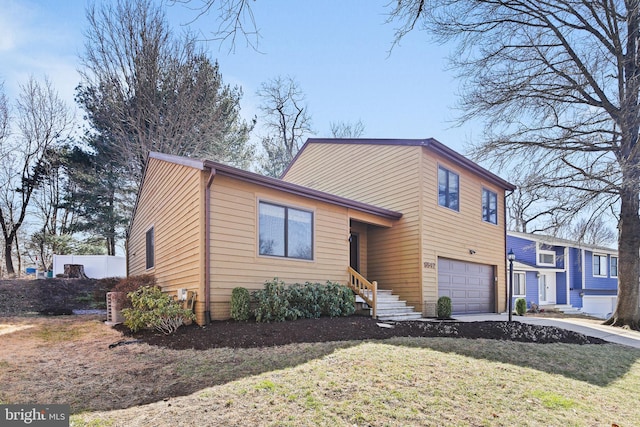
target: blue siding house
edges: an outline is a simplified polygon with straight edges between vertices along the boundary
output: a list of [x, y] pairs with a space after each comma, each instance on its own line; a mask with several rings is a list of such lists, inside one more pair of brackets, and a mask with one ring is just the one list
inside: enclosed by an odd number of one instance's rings
[[513, 299], [525, 298], [528, 308], [533, 303], [543, 306], [552, 306], [563, 311], [579, 310], [581, 312], [604, 318], [614, 311], [616, 302], [618, 282], [618, 259], [617, 250], [603, 247], [582, 244], [563, 239], [547, 236], [514, 232], [507, 232], [507, 251], [512, 250], [515, 255], [513, 285]]

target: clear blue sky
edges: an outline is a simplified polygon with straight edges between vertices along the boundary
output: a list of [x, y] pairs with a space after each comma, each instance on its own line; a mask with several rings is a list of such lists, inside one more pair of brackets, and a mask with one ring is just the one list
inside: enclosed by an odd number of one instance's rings
[[[413, 32], [389, 53], [393, 39], [394, 25], [385, 24], [388, 0], [325, 0], [319, 1], [257, 0], [253, 5], [256, 20], [262, 36], [259, 47], [262, 53], [247, 48], [241, 39], [234, 52], [229, 52], [229, 46], [213, 42], [208, 43], [211, 59], [218, 59], [224, 82], [243, 87], [244, 94], [242, 105], [243, 114], [247, 119], [258, 113], [256, 91], [261, 83], [279, 75], [295, 77], [306, 97], [316, 137], [330, 136], [330, 123], [340, 121], [354, 122], [361, 120], [365, 126], [365, 138], [419, 138], [434, 137], [457, 151], [463, 152], [466, 140], [480, 137], [480, 127], [451, 128], [455, 116], [456, 92], [459, 86], [451, 71], [446, 71], [446, 58], [451, 48], [430, 42], [427, 33]], [[73, 104], [74, 89], [78, 83], [79, 56], [84, 50], [83, 32], [86, 28], [85, 11], [88, 0], [0, 0], [0, 80], [4, 80], [6, 93], [13, 100], [18, 92], [18, 87], [32, 74], [37, 78], [48, 76], [63, 99]], [[176, 32], [195, 17], [196, 13], [179, 4], [166, 8], [168, 17]], [[216, 17], [213, 13], [190, 24], [191, 30], [207, 35], [216, 27]], [[199, 4], [200, 0], [192, 0], [192, 6]]]

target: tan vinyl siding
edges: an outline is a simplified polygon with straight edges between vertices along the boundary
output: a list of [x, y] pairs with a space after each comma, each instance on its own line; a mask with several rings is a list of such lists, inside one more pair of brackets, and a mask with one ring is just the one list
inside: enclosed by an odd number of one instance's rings
[[[423, 236], [422, 250], [423, 254], [423, 278], [424, 300], [430, 308], [434, 308], [438, 297], [437, 270], [437, 259], [441, 257], [494, 266], [496, 271], [498, 288], [495, 293], [499, 306], [495, 308], [500, 311], [504, 310], [505, 281], [504, 214], [504, 190], [485, 181], [461, 167], [436, 156], [425, 148], [422, 159], [423, 165], [422, 170], [423, 214], [422, 218]], [[460, 189], [459, 212], [438, 205], [438, 165], [458, 174]], [[482, 220], [482, 188], [489, 189], [497, 194], [498, 208], [497, 212], [498, 224], [492, 224]]]
[[[198, 292], [198, 301], [203, 300], [203, 270], [200, 266], [204, 260], [203, 251], [204, 212], [203, 191], [204, 186], [202, 172], [194, 168], [150, 158], [143, 185], [140, 192], [134, 219], [131, 227], [128, 245], [129, 275], [152, 274], [156, 277], [157, 283], [166, 291], [174, 293], [181, 287]], [[155, 237], [155, 260], [153, 268], [146, 270], [146, 232], [153, 226]]]
[[289, 170], [283, 180], [292, 182], [403, 213], [403, 217], [390, 228], [369, 227], [367, 246], [368, 261], [367, 278], [378, 281], [380, 288], [391, 289], [410, 304], [421, 310], [422, 296], [421, 286], [420, 185], [420, 165], [421, 147], [411, 146], [395, 146], [356, 144], [337, 144], [324, 143], [308, 145]]
[[[211, 196], [211, 313], [213, 319], [224, 319], [230, 316], [230, 298], [233, 288], [240, 286], [252, 290], [261, 289], [265, 281], [277, 277], [287, 283], [303, 283], [307, 281], [324, 283], [328, 280], [345, 283], [347, 279], [347, 267], [349, 263], [349, 230], [348, 209], [325, 203], [315, 201], [223, 176], [217, 176], [213, 182]], [[313, 261], [258, 255], [258, 204], [261, 201], [313, 212], [314, 230]]]

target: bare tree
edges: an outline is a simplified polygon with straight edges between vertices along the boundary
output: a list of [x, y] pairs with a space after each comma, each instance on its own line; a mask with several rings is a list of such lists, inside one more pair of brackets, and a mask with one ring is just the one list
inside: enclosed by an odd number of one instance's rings
[[256, 94], [263, 100], [259, 106], [267, 133], [262, 139], [262, 144], [266, 154], [261, 163], [262, 172], [271, 176], [279, 176], [297, 153], [303, 142], [304, 136], [311, 132], [311, 119], [308, 113], [308, 108], [305, 102], [305, 97], [298, 84], [293, 78], [279, 76], [261, 84]]
[[509, 226], [510, 230], [528, 233], [540, 233], [559, 237], [563, 233], [568, 234], [576, 212], [594, 203], [591, 199], [583, 197], [578, 193], [567, 192], [564, 188], [557, 188], [540, 177], [551, 177], [555, 174], [550, 168], [546, 158], [537, 158], [529, 157], [526, 162], [522, 162], [509, 173], [509, 180], [516, 185], [517, 189], [506, 198]]
[[518, 0], [506, 2], [497, 0], [397, 0], [389, 18], [397, 24], [397, 40], [416, 27], [429, 30], [443, 41], [458, 40], [458, 49], [452, 56], [453, 65], [464, 81], [461, 105], [465, 112], [462, 121], [472, 118], [486, 118], [484, 142], [476, 146], [477, 157], [494, 161], [498, 164], [520, 164], [528, 159], [546, 156], [549, 174], [539, 176], [550, 188], [565, 189], [567, 194], [574, 193], [592, 201], [588, 209], [604, 204], [617, 206], [619, 234], [619, 296], [616, 309], [607, 324], [640, 328], [639, 289], [640, 218], [639, 213], [640, 169], [640, 147], [638, 143], [640, 124], [640, 10], [638, 1], [605, 0], [589, 1], [562, 0], [550, 1]]
[[331, 122], [330, 127], [331, 133], [333, 138], [358, 138], [362, 136], [365, 131], [365, 127], [361, 120], [354, 123], [346, 122]]
[[[257, 50], [260, 36], [256, 23], [250, 0], [204, 0], [199, 7], [194, 8], [197, 12], [193, 22], [202, 16], [210, 13], [213, 9], [219, 18], [219, 23], [218, 28], [212, 31], [212, 39], [224, 42], [230, 42], [230, 51], [235, 51], [235, 48], [238, 35], [243, 37], [247, 46]], [[179, 4], [189, 4], [192, 0], [169, 0], [168, 5]]]
[[588, 216], [590, 217], [581, 218], [574, 222], [568, 234], [567, 238], [589, 245], [604, 246], [609, 246], [616, 243], [616, 234], [612, 229], [608, 227], [606, 223], [601, 216], [595, 215]]
[[[4, 82], [0, 82], [0, 148], [3, 143], [9, 136], [9, 103], [7, 99], [6, 95], [4, 91]], [[3, 159], [0, 157], [0, 161]], [[2, 155], [1, 151], [0, 155]]]
[[16, 275], [12, 257], [14, 246], [19, 256], [18, 233], [25, 219], [34, 191], [41, 183], [44, 176], [44, 167], [49, 149], [57, 142], [65, 139], [72, 126], [73, 118], [65, 104], [59, 97], [48, 80], [38, 83], [32, 76], [27, 83], [21, 86], [21, 91], [16, 103], [17, 121], [17, 134], [10, 140], [0, 141], [0, 152], [4, 152], [4, 159], [0, 166], [0, 221], [4, 245], [4, 256], [7, 275]]
[[241, 120], [239, 113], [242, 90], [223, 84], [217, 63], [210, 61], [192, 35], [177, 37], [170, 30], [163, 10], [150, 0], [119, 0], [102, 4], [101, 8], [90, 6], [87, 12], [89, 28], [86, 34], [85, 53], [82, 59], [84, 67], [81, 71], [83, 80], [78, 92], [78, 100], [87, 113], [93, 127], [102, 137], [102, 141], [111, 146], [106, 149], [122, 165], [126, 165], [131, 171], [130, 179], [140, 180], [148, 152], [152, 151], [189, 156], [200, 156], [246, 168], [251, 161], [252, 153], [248, 140], [252, 125]]

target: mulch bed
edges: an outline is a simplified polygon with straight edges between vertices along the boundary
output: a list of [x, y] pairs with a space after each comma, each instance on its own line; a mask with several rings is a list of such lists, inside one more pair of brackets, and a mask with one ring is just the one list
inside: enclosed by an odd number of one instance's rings
[[[175, 334], [168, 336], [152, 331], [141, 331], [134, 334], [122, 325], [116, 327], [131, 339], [141, 340], [151, 345], [177, 349], [190, 349], [205, 350], [211, 348], [246, 348], [276, 346], [298, 343], [359, 340], [377, 340], [398, 337], [449, 337], [474, 339], [478, 338], [538, 343], [601, 344], [605, 341], [563, 329], [517, 322], [487, 321], [481, 322], [425, 321], [379, 322], [369, 317], [359, 316], [333, 318], [303, 319], [292, 321], [268, 323], [225, 321], [215, 321], [204, 327], [193, 325], [180, 327]], [[393, 326], [390, 328], [377, 326], [380, 322]]]

